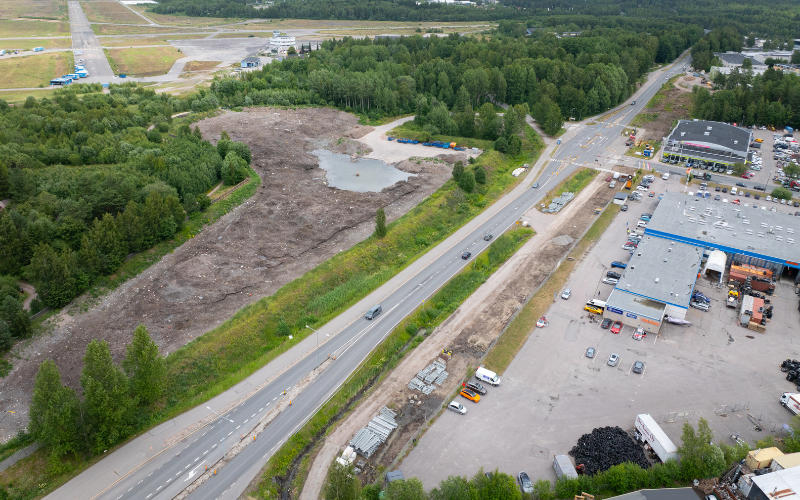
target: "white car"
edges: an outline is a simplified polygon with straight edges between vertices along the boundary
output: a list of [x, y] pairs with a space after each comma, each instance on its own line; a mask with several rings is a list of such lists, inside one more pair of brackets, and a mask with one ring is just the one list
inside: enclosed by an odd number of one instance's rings
[[615, 285], [618, 283], [618, 279], [605, 277], [602, 281], [602, 283], [607, 284]]
[[565, 300], [567, 300], [570, 298], [571, 294], [571, 289], [568, 288], [564, 290], [565, 291], [561, 294], [561, 298]]
[[773, 198], [769, 195], [766, 196], [766, 201], [771, 201], [772, 199]]
[[642, 186], [637, 186], [636, 190], [639, 191], [643, 192], [647, 192], [648, 190], [648, 189]]
[[452, 410], [453, 411], [462, 415], [466, 414], [467, 410], [464, 406], [454, 401], [448, 404], [448, 409]]

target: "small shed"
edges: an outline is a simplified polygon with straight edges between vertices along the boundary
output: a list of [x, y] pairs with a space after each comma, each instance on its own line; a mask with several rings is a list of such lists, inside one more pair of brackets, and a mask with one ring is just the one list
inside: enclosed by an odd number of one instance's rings
[[260, 66], [261, 62], [260, 58], [255, 56], [250, 56], [248, 57], [247, 57], [241, 61], [241, 67], [243, 68], [247, 68], [256, 67]]
[[619, 192], [615, 194], [613, 201], [614, 204], [623, 205], [627, 200], [628, 196], [627, 194], [622, 192]]
[[721, 276], [724, 274], [726, 266], [727, 258], [726, 254], [719, 250], [713, 250], [709, 255], [705, 268], [706, 275], [710, 271], [717, 272]]
[[396, 471], [387, 472], [385, 476], [386, 480], [386, 484], [396, 481], [404, 480], [404, 476], [400, 470], [394, 470]]
[[770, 467], [771, 471], [776, 471], [795, 467], [800, 466], [800, 452], [796, 453], [793, 453], [780, 456], [774, 458]]
[[754, 470], [769, 467], [771, 464], [774, 458], [785, 455], [777, 448], [773, 447], [760, 449], [749, 451], [746, 458], [746, 465]]
[[4, 200], [0, 200], [0, 210], [2, 210], [6, 208], [10, 203], [11, 200], [10, 199], [6, 199]]

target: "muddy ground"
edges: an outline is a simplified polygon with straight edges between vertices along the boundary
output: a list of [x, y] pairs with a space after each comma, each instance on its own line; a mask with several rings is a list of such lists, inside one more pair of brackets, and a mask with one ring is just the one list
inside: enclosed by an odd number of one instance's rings
[[[381, 467], [390, 467], [406, 445], [418, 435], [423, 425], [451, 396], [467, 375], [467, 368], [477, 366], [520, 308], [546, 280], [569, 249], [572, 241], [577, 241], [596, 219], [593, 208], [607, 204], [616, 192], [608, 189], [603, 176], [599, 176], [582, 191], [577, 198], [558, 214], [548, 215], [532, 210], [527, 214], [536, 233], [523, 247], [402, 362], [325, 440], [315, 457], [300, 496], [301, 500], [318, 500], [328, 468], [336, 455], [341, 453], [355, 433], [372, 419], [384, 405], [397, 412], [399, 426], [373, 456], [368, 459], [360, 477], [365, 484], [379, 479], [376, 475]], [[406, 386], [415, 374], [440, 356], [443, 348], [452, 350], [452, 356], [447, 362], [448, 377], [440, 388], [426, 396]], [[473, 403], [461, 397], [455, 398], [469, 409]]]
[[679, 119], [691, 119], [691, 112], [693, 107], [692, 100], [693, 93], [682, 88], [673, 87], [665, 92], [666, 97], [658, 102], [653, 108], [647, 107], [640, 113], [646, 115], [657, 115], [655, 120], [641, 124], [645, 128], [644, 133], [638, 138], [648, 141], [661, 141], [668, 135]]
[[330, 145], [334, 151], [357, 155], [371, 151], [354, 141], [373, 129], [358, 125], [355, 116], [334, 110], [309, 108], [294, 110], [252, 108], [239, 113], [229, 112], [196, 123], [205, 137], [215, 143], [224, 129], [234, 140], [246, 142], [253, 152], [253, 167], [263, 181], [256, 195], [141, 274], [104, 297], [86, 312], [72, 316], [62, 313], [53, 332], [17, 348], [12, 374], [0, 380], [0, 407], [17, 412], [0, 420], [0, 439], [6, 440], [27, 423], [30, 395], [39, 364], [49, 357], [56, 361], [65, 383], [77, 389], [86, 345], [95, 337], [108, 341], [115, 360], [120, 362], [135, 326], [143, 322], [165, 355], [223, 322], [242, 307], [272, 293], [284, 285], [339, 252], [368, 237], [374, 229], [374, 214], [379, 207], [384, 207], [389, 221], [399, 217], [444, 183], [450, 176], [451, 166], [443, 161], [402, 161], [396, 166], [417, 175], [377, 193], [358, 193], [329, 188], [325, 183], [325, 172], [317, 167], [317, 158], [309, 151]]

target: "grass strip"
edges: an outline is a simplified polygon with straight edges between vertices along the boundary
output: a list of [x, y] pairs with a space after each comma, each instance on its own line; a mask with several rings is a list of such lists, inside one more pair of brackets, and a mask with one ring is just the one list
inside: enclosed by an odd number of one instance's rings
[[[478, 148], [484, 150], [491, 150], [495, 141], [444, 135], [441, 134], [433, 135], [421, 129], [423, 128], [412, 120], [408, 120], [386, 134], [395, 137], [406, 138], [422, 142], [435, 141], [439, 141], [449, 143], [455, 142], [460, 147]], [[432, 151], [441, 152], [440, 148], [432, 148]]]
[[430, 332], [445, 320], [534, 234], [530, 228], [518, 228], [498, 237], [487, 250], [476, 257], [471, 268], [466, 268], [454, 277], [428, 300], [424, 309], [419, 308], [400, 323], [320, 410], [272, 456], [263, 470], [257, 493], [258, 498], [270, 499], [281, 497], [281, 490], [290, 487], [295, 491], [301, 491], [304, 478], [294, 478], [293, 470], [302, 465], [304, 457], [314, 444], [325, 435], [331, 426], [351, 411], [367, 390], [375, 386], [397, 366], [404, 356], [422, 342], [426, 336], [417, 333], [423, 330]]
[[309, 334], [304, 325], [310, 325], [317, 329], [375, 290], [481, 212], [520, 182], [509, 174], [519, 165], [535, 161], [543, 145], [534, 132], [537, 143], [527, 141], [526, 153], [514, 158], [507, 158], [496, 151], [486, 151], [471, 168], [486, 168], [487, 183], [476, 188], [477, 192], [466, 194], [451, 180], [405, 215], [388, 225], [388, 235], [381, 239], [372, 237], [337, 255], [281, 288], [273, 295], [241, 309], [221, 325], [179, 349], [168, 357], [168, 397], [165, 407], [153, 416], [153, 424], [175, 416], [225, 391], [301, 341]]
[[541, 202], [545, 207], [549, 206], [553, 199], [566, 192], [571, 192], [577, 195], [585, 187], [599, 174], [599, 171], [588, 168], [580, 168], [568, 177], [551, 190], [549, 190], [545, 199]]
[[584, 236], [561, 263], [557, 269], [527, 303], [508, 327], [485, 359], [485, 366], [491, 370], [502, 374], [523, 346], [529, 335], [535, 328], [536, 321], [543, 316], [552, 304], [554, 294], [561, 291], [568, 278], [583, 255], [608, 227], [619, 211], [618, 205], [610, 204], [592, 225]]

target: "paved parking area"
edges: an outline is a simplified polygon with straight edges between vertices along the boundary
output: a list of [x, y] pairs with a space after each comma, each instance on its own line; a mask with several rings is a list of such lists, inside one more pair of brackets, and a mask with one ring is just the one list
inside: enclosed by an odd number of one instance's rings
[[[596, 427], [608, 425], [631, 429], [637, 413], [650, 413], [678, 446], [684, 415], [694, 425], [701, 416], [709, 421], [717, 441], [729, 441], [732, 433], [752, 442], [782, 428], [792, 415], [777, 402], [782, 392], [793, 390], [793, 385], [785, 381], [778, 364], [785, 358], [798, 358], [799, 342], [791, 332], [800, 319], [793, 285], [780, 283], [773, 299], [776, 314], [763, 335], [737, 326], [735, 310], [724, 308], [724, 293], [702, 278], [697, 287], [712, 299], [712, 308], [706, 313], [691, 308], [686, 318], [695, 323], [690, 327], [665, 324], [659, 337], [635, 341], [630, 326], [617, 335], [601, 329], [598, 322], [582, 309], [587, 300], [594, 297], [606, 298], [613, 287], [600, 283], [612, 260], [628, 261], [630, 254], [620, 248], [626, 239], [626, 229], [633, 226], [642, 212], [652, 213], [658, 198], [644, 198], [642, 202], [629, 202], [629, 210], [618, 215], [604, 235], [576, 269], [566, 285], [573, 290], [570, 300], [556, 299], [547, 315], [550, 326], [535, 330], [502, 377], [502, 386], [490, 389], [479, 404], [469, 404], [466, 416], [446, 411], [424, 435], [400, 466], [405, 476], [418, 476], [429, 489], [450, 475], [472, 475], [480, 469], [499, 470], [514, 475], [525, 469], [534, 481], [539, 478], [556, 479], [552, 467], [552, 455], [568, 453], [580, 436]], [[667, 189], [684, 190], [674, 177], [666, 182], [659, 179], [652, 185], [657, 194]], [[717, 416], [719, 406], [745, 402], [750, 409]], [[754, 432], [746, 413], [761, 419], [764, 432]], [[646, 363], [643, 375], [631, 373], [632, 363], [638, 360]], [[621, 357], [617, 367], [607, 366], [606, 361], [612, 351]], [[599, 351], [594, 359], [585, 358], [585, 351], [590, 345]]]

